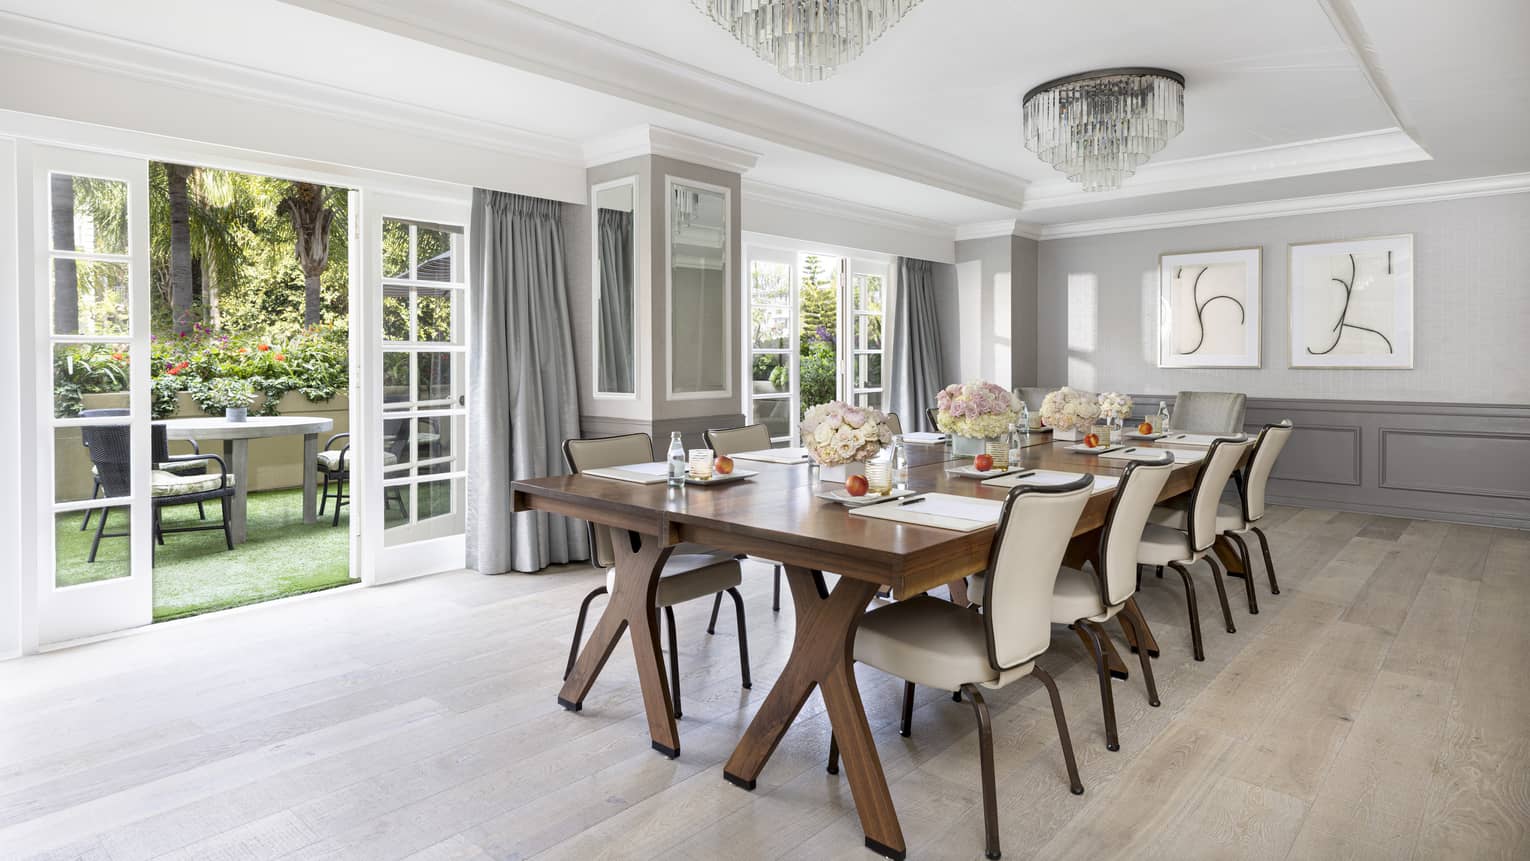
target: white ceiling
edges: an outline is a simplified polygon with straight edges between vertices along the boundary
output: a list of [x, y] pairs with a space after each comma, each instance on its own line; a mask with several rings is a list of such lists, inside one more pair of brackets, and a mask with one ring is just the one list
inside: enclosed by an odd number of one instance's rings
[[[1477, 0], [1469, 5], [1425, 0], [1098, 0], [1086, 4], [1061, 0], [928, 0], [829, 82], [798, 84], [786, 81], [683, 0], [437, 0], [427, 5], [408, 0], [164, 0], [148, 5], [96, 0], [0, 0], [0, 7], [28, 17], [268, 74], [272, 90], [296, 80], [438, 112], [522, 147], [576, 157], [590, 143], [642, 124], [658, 125], [760, 154], [750, 181], [797, 189], [950, 225], [1014, 218], [1050, 223], [1488, 175], [1530, 170], [1530, 55], [1520, 44], [1530, 31], [1530, 4], [1521, 0]], [[1021, 147], [1019, 98], [1028, 88], [1048, 78], [1090, 68], [1119, 65], [1164, 65], [1186, 75], [1187, 130], [1119, 193], [1092, 196], [1077, 191]]]

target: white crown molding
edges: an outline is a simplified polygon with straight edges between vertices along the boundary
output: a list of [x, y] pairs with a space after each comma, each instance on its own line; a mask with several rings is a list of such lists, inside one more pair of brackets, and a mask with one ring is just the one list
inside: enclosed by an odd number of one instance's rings
[[1371, 89], [1396, 126], [1411, 133], [1411, 128], [1404, 118], [1389, 80], [1381, 69], [1378, 53], [1365, 31], [1358, 14], [1353, 7], [1351, 0], [1318, 0], [1318, 4], [1327, 16], [1336, 33], [1356, 62]]
[[1036, 240], [1042, 238], [1043, 227], [1016, 219], [1003, 219], [994, 221], [982, 222], [961, 225], [956, 228], [956, 242], [1006, 236], [1016, 236]]
[[763, 204], [855, 222], [879, 228], [907, 231], [953, 242], [957, 238], [951, 225], [918, 216], [851, 202], [796, 189], [748, 180], [742, 182], [743, 205]]
[[582, 162], [576, 142], [507, 125], [480, 120], [312, 82], [300, 78], [199, 57], [0, 11], [0, 51], [83, 67], [146, 82], [219, 95], [232, 95], [258, 104], [315, 111], [385, 129], [401, 129], [494, 152], [533, 157], [566, 164]]
[[800, 150], [999, 205], [1018, 208], [1023, 202], [1027, 182], [1021, 178], [894, 135], [833, 113], [821, 110], [502, 0], [441, 0], [426, 5], [413, 0], [281, 0], [295, 6], [576, 85]]
[[1118, 190], [1109, 192], [1084, 192], [1077, 184], [1060, 177], [1031, 184], [1022, 212], [1199, 189], [1428, 160], [1432, 158], [1402, 129], [1392, 128], [1219, 154], [1146, 164]]
[[742, 175], [753, 168], [760, 158], [759, 154], [740, 148], [652, 125], [640, 125], [586, 143], [583, 149], [586, 167], [593, 167], [637, 156], [654, 155], [673, 158]]
[[1414, 204], [1530, 192], [1530, 172], [1279, 200], [1048, 225], [1042, 229], [1041, 239], [1048, 240], [1281, 217], [1308, 215], [1339, 211]]

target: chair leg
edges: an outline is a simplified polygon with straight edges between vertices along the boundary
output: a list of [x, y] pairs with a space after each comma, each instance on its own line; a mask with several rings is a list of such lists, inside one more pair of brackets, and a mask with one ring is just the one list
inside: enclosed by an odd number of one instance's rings
[[1113, 699], [1112, 678], [1107, 661], [1105, 647], [1095, 630], [1084, 620], [1079, 620], [1071, 626], [1085, 644], [1094, 660], [1098, 678], [1105, 728], [1107, 749], [1114, 752], [1119, 750], [1119, 743]]
[[1156, 570], [1156, 576], [1161, 580], [1164, 576], [1164, 566], [1155, 566]]
[[1275, 572], [1271, 556], [1269, 543], [1263, 530], [1257, 527], [1251, 527], [1251, 530], [1259, 539], [1272, 594], [1280, 594]]
[[[1151, 707], [1157, 707], [1161, 705], [1152, 668], [1149, 654], [1147, 649], [1139, 649], [1138, 653]], [[1117, 618], [1124, 631], [1129, 631], [1134, 640], [1140, 641], [1144, 638], [1146, 623], [1128, 607], [1123, 607], [1122, 611], [1117, 614]], [[1143, 627], [1139, 629], [1139, 621]]]
[[[735, 606], [740, 655], [742, 687], [748, 689], [752, 687], [748, 650], [746, 624], [744, 606], [741, 595], [735, 587], [730, 587], [727, 592], [733, 600]], [[714, 617], [716, 612], [714, 605]]]
[[110, 508], [102, 508], [99, 516], [97, 520], [97, 526], [93, 538], [90, 552], [87, 559], [88, 563], [93, 563], [96, 561], [99, 545], [103, 535], [110, 510]]
[[165, 542], [162, 527], [162, 515], [161, 510], [157, 507], [153, 509], [152, 520], [152, 527], [154, 540], [157, 545], [163, 546]]
[[1189, 572], [1184, 566], [1178, 563], [1170, 563], [1169, 567], [1181, 575], [1185, 588], [1192, 638], [1193, 656], [1196, 661], [1205, 661], [1202, 640], [1202, 636], [1195, 587]]
[[1244, 573], [1243, 577], [1246, 593], [1247, 602], [1250, 614], [1254, 615], [1259, 613], [1258, 605], [1255, 588], [1253, 584], [1252, 560], [1249, 548], [1241, 535], [1230, 531], [1224, 534], [1238, 550]]
[[227, 549], [232, 552], [235, 548], [232, 538], [231, 527], [230, 500], [227, 496], [220, 499], [220, 505], [222, 524]]
[[672, 697], [674, 705], [674, 717], [678, 720], [683, 716], [681, 705], [677, 637], [675, 619], [672, 605], [664, 607], [668, 632]]
[[343, 495], [345, 490], [345, 478], [336, 478], [335, 503], [332, 520], [332, 528], [338, 526], [342, 504]]
[[839, 751], [836, 737], [831, 731], [829, 755], [826, 770], [828, 774], [839, 774]]
[[709, 635], [715, 635], [715, 626], [722, 599], [723, 593], [720, 592], [715, 595], [714, 602], [708, 626], [706, 630]]
[[782, 565], [776, 564], [774, 568], [774, 579], [772, 608], [773, 612], [779, 612], [780, 608], [780, 603], [782, 572]]
[[906, 738], [911, 737], [911, 725], [915, 687], [913, 682], [905, 681], [901, 716], [900, 735]]
[[982, 696], [975, 686], [969, 684], [961, 686], [972, 704], [978, 725], [980, 766], [983, 792], [985, 825], [985, 854], [988, 859], [999, 859], [1001, 855], [997, 808], [992, 729], [990, 713]]
[[1212, 570], [1214, 583], [1217, 590], [1227, 633], [1237, 633], [1230, 609], [1230, 605], [1227, 598], [1222, 568], [1217, 561], [1208, 555], [1206, 559]]
[[1080, 795], [1084, 793], [1084, 788], [1079, 777], [1062, 702], [1054, 681], [1050, 675], [1038, 666], [1033, 665], [1032, 672], [1041, 681], [1048, 691], [1052, 706], [1070, 783], [1070, 789], [1073, 794]]
[[[102, 492], [102, 487], [99, 478], [93, 477], [93, 487], [92, 494], [90, 498], [92, 500], [96, 499]], [[94, 509], [88, 508], [80, 527], [80, 531], [87, 531]]]
[[577, 658], [579, 648], [582, 638], [582, 632], [591, 602], [597, 597], [608, 593], [606, 586], [602, 585], [593, 590], [583, 599], [576, 621], [576, 625], [563, 678], [566, 680], [572, 669]]
[[328, 473], [326, 472], [320, 474], [323, 480], [317, 515], [322, 517], [325, 512], [326, 506], [329, 496], [329, 486], [330, 482]]

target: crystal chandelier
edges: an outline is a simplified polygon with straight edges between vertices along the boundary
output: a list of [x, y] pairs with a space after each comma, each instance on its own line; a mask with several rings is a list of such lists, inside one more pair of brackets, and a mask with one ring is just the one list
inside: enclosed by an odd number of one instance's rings
[[1088, 191], [1115, 190], [1184, 127], [1184, 79], [1179, 73], [1157, 68], [1117, 68], [1071, 75], [1044, 83], [1024, 95], [1023, 103], [1025, 146]]
[[832, 76], [837, 68], [856, 59], [865, 48], [922, 1], [918, 0], [692, 0], [693, 5], [786, 77], [797, 82], [816, 82]]

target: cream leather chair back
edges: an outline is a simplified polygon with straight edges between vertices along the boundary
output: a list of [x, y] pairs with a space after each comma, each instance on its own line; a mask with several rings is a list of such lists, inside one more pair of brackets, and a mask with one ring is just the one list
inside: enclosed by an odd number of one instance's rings
[[1092, 494], [1093, 476], [1083, 475], [1078, 481], [1053, 487], [1016, 487], [1007, 497], [991, 551], [984, 603], [990, 665], [997, 671], [1012, 669], [1044, 653], [1051, 640], [1051, 602], [1059, 567], [1082, 510]]
[[886, 413], [886, 424], [890, 431], [890, 434], [894, 436], [900, 435], [903, 433], [901, 421], [897, 415], [892, 413]]
[[1145, 525], [1174, 467], [1171, 454], [1165, 462], [1130, 462], [1124, 471], [1108, 512], [1101, 542], [1100, 560], [1102, 568], [1100, 572], [1103, 602], [1110, 606], [1121, 605], [1136, 592], [1138, 548]]
[[739, 452], [760, 451], [771, 448], [771, 440], [768, 427], [764, 424], [753, 424], [735, 428], [707, 430], [704, 436], [708, 445], [716, 455], [731, 455]]
[[1264, 516], [1266, 508], [1266, 493], [1269, 479], [1279, 455], [1294, 432], [1293, 424], [1288, 418], [1277, 424], [1266, 425], [1262, 430], [1255, 445], [1247, 473], [1244, 503], [1244, 519], [1251, 524]]
[[1196, 552], [1203, 552], [1211, 548], [1217, 537], [1216, 520], [1221, 494], [1244, 453], [1254, 445], [1254, 440], [1217, 439], [1211, 443], [1191, 492], [1188, 536], [1192, 547]]
[[[651, 439], [645, 432], [597, 439], [572, 439], [564, 441], [563, 450], [569, 469], [576, 473], [589, 469], [651, 462], [655, 459]], [[597, 568], [608, 569], [616, 564], [612, 541], [612, 531], [609, 526], [590, 524], [592, 562]]]

